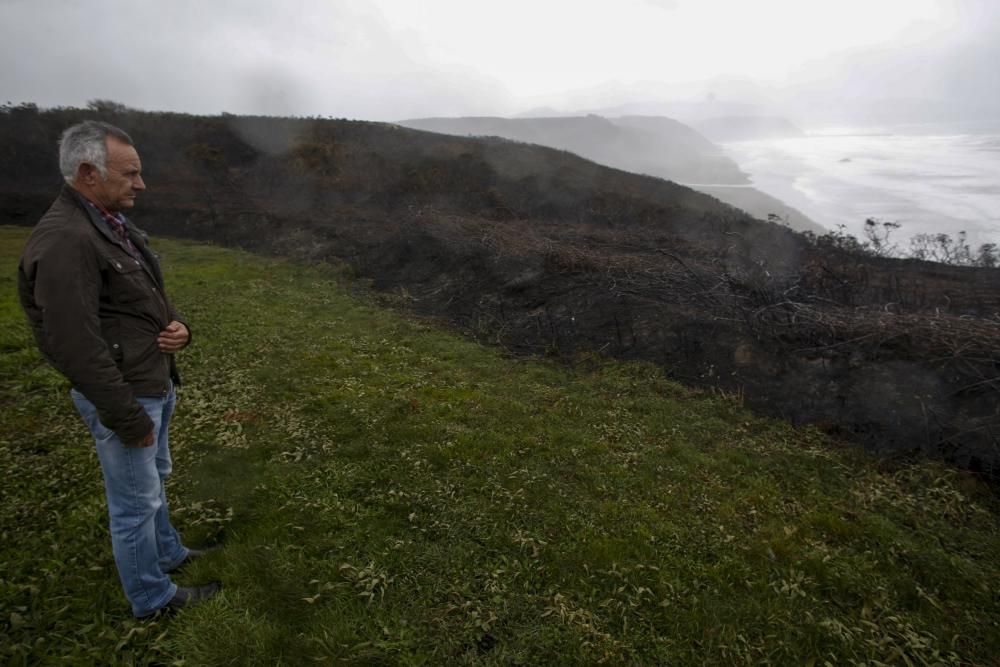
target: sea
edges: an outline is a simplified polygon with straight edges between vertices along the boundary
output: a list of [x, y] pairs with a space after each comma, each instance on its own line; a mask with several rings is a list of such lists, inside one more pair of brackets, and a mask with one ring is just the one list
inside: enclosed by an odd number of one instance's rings
[[751, 177], [754, 186], [795, 208], [831, 231], [842, 225], [846, 231], [860, 238], [867, 218], [900, 224], [889, 239], [905, 251], [910, 237], [919, 234], [948, 234], [955, 238], [963, 230], [973, 250], [983, 243], [1000, 243], [1000, 122], [904, 125], [875, 127], [830, 127], [811, 131], [800, 137], [741, 141], [722, 144], [723, 149]]

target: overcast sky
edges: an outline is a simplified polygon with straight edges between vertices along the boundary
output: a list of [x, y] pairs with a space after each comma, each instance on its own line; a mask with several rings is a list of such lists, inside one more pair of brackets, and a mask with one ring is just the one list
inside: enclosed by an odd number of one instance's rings
[[1000, 0], [555, 0], [351, 0], [217, 1], [0, 0], [0, 101], [80, 106], [100, 97], [151, 110], [311, 115], [389, 120], [432, 115], [508, 115], [543, 106], [563, 110], [595, 109], [620, 105], [706, 99], [757, 104], [763, 110], [810, 116], [880, 113], [897, 100], [929, 114], [983, 116], [1000, 110]]

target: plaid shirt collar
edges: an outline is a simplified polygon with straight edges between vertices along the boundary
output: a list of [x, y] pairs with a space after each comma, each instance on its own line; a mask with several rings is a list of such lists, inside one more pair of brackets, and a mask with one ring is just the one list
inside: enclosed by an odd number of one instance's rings
[[114, 214], [108, 211], [102, 206], [95, 203], [83, 195], [85, 202], [98, 213], [108, 226], [111, 231], [121, 240], [123, 245], [129, 253], [138, 258], [139, 254], [129, 236], [125, 218], [120, 212]]

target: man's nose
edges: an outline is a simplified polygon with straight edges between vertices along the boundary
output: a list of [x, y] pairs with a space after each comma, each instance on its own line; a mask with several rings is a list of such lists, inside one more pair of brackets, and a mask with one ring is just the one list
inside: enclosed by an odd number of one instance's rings
[[145, 184], [141, 176], [136, 176], [133, 180], [132, 185], [133, 190], [145, 190], [146, 188]]

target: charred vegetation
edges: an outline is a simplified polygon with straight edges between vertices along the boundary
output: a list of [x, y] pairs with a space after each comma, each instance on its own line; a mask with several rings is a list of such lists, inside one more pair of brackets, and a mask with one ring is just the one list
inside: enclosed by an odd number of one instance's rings
[[997, 479], [1000, 474], [1000, 270], [889, 258], [793, 232], [781, 225], [755, 219], [708, 196], [670, 182], [599, 166], [566, 152], [502, 139], [444, 136], [388, 124], [326, 119], [285, 119], [145, 113], [121, 108], [40, 110], [6, 106], [0, 114], [0, 197], [6, 223], [33, 225], [61, 185], [53, 147], [63, 128], [86, 117], [99, 117], [127, 128], [139, 146], [149, 187], [133, 217], [146, 231], [314, 260], [340, 260], [414, 312], [442, 318], [481, 339], [516, 352], [574, 358], [585, 352], [653, 362], [684, 382], [728, 392], [762, 412], [817, 425], [893, 457], [934, 456]]

